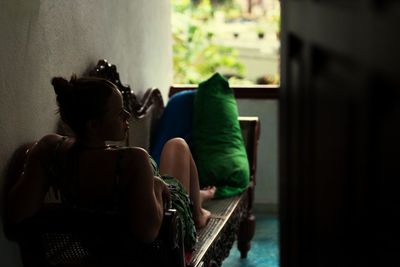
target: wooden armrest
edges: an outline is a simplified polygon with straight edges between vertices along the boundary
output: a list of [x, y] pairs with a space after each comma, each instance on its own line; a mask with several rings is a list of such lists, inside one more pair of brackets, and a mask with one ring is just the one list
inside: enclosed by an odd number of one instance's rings
[[158, 236], [157, 239], [163, 240], [168, 248], [173, 249], [180, 245], [179, 244], [178, 239], [179, 239], [178, 235], [177, 222], [177, 211], [174, 209], [169, 209], [164, 211], [163, 222]]
[[164, 266], [179, 267], [185, 267], [184, 246], [183, 236], [181, 232], [179, 232], [178, 225], [178, 212], [174, 209], [168, 209], [164, 211], [163, 222], [157, 239], [165, 242], [165, 246], [168, 254], [168, 262], [165, 263]]
[[239, 116], [239, 121], [242, 132], [243, 140], [245, 145], [249, 163], [250, 171], [250, 181], [254, 183], [256, 182], [255, 177], [257, 166], [257, 157], [258, 143], [260, 135], [260, 122], [258, 116]]

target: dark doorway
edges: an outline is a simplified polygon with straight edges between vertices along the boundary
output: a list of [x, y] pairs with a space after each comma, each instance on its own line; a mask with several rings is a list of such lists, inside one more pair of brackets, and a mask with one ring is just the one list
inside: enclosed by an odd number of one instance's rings
[[395, 266], [399, 246], [398, 239], [395, 234], [398, 227], [398, 188], [394, 184], [400, 175], [399, 153], [400, 149], [400, 81], [399, 55], [400, 39], [398, 33], [400, 22], [400, 4], [396, 1], [383, 0], [329, 1], [288, 0], [282, 2], [282, 62], [280, 108], [280, 178], [281, 266]]

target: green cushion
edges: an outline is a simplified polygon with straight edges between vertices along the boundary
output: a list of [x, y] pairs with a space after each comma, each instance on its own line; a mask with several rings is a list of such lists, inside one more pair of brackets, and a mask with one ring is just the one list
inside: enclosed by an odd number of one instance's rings
[[199, 84], [199, 87], [195, 96], [193, 106], [192, 149], [193, 155], [198, 169], [200, 182], [201, 186], [214, 185], [217, 187], [216, 196], [218, 198], [234, 196], [242, 192], [247, 186], [249, 182], [249, 165], [238, 119], [238, 113], [237, 104], [233, 92], [228, 83], [222, 76], [216, 73], [209, 79]]

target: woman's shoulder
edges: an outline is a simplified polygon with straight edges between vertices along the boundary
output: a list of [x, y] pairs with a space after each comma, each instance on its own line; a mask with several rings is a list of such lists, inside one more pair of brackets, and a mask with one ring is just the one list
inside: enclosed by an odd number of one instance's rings
[[144, 149], [139, 147], [117, 147], [113, 149], [113, 150], [120, 154], [125, 159], [129, 161], [130, 160], [140, 158], [148, 158], [149, 156], [148, 152]]
[[44, 136], [37, 142], [37, 146], [45, 150], [53, 148], [58, 145], [69, 139], [65, 136], [64, 136], [57, 134], [48, 134]]
[[55, 149], [63, 143], [66, 142], [74, 142], [71, 139], [61, 135], [57, 134], [47, 134], [41, 138], [35, 143], [33, 147], [36, 152], [40, 154], [46, 154], [53, 153]]
[[120, 160], [119, 160], [122, 167], [126, 170], [133, 169], [131, 168], [136, 168], [146, 162], [150, 162], [150, 157], [148, 153], [145, 149], [138, 147], [120, 147], [116, 149], [116, 150], [118, 154]]
[[42, 137], [38, 142], [38, 144], [46, 145], [50, 145], [55, 144], [61, 141], [62, 140], [66, 139], [67, 137], [57, 134], [53, 133], [52, 134], [48, 134]]
[[60, 144], [62, 140], [66, 140], [66, 138], [60, 135], [56, 134], [49, 134], [44, 136], [35, 142], [32, 142], [27, 148], [27, 152], [28, 158], [27, 160], [35, 161], [36, 160], [44, 161], [48, 161], [50, 158], [54, 153], [54, 151], [57, 146], [57, 144]]

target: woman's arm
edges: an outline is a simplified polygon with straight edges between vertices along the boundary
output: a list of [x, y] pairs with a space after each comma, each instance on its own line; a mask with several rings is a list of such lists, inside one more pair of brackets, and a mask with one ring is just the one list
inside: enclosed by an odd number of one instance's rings
[[126, 155], [124, 156], [123, 171], [124, 178], [129, 181], [128, 186], [128, 213], [131, 231], [136, 237], [145, 242], [152, 242], [157, 236], [162, 223], [163, 213], [163, 195], [165, 195], [168, 190], [166, 186], [155, 179], [150, 162], [148, 153], [144, 150], [139, 148], [133, 148], [125, 150]]
[[49, 184], [46, 170], [48, 162], [50, 158], [50, 153], [52, 145], [60, 138], [56, 135], [46, 135], [29, 150], [23, 171], [20, 178], [10, 191], [8, 194], [7, 199], [8, 210], [7, 216], [11, 223], [17, 223], [33, 215], [41, 206], [48, 190]]

